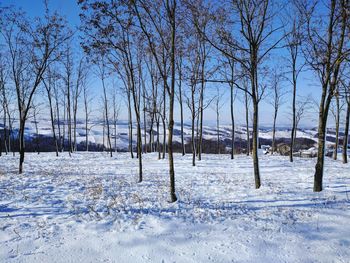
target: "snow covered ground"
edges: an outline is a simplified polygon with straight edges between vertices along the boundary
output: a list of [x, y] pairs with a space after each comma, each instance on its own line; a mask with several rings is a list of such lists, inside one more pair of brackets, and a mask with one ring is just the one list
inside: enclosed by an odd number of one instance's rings
[[262, 187], [258, 190], [254, 189], [251, 158], [242, 155], [231, 161], [227, 155], [206, 155], [196, 168], [191, 166], [191, 156], [176, 155], [176, 184], [179, 201], [175, 203], [168, 203], [168, 177], [167, 160], [157, 160], [157, 154], [144, 154], [144, 182], [138, 183], [137, 160], [129, 158], [129, 153], [119, 153], [110, 159], [106, 153], [74, 153], [71, 159], [66, 152], [56, 159], [53, 153], [43, 154], [26, 154], [24, 175], [16, 174], [18, 157], [6, 156], [0, 158], [0, 262], [350, 262], [350, 167], [327, 157], [326, 162], [323, 193], [312, 193], [312, 184], [315, 159], [296, 159], [294, 163], [289, 163], [287, 158], [279, 156], [260, 156]]

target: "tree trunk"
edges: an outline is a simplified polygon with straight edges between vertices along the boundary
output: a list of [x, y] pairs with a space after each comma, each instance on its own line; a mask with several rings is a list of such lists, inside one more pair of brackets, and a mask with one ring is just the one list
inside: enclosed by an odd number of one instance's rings
[[[113, 157], [111, 141], [110, 130], [109, 120], [108, 105], [107, 94], [104, 80], [104, 76], [102, 76], [102, 81], [104, 100], [104, 112], [106, 124], [107, 132], [107, 141], [110, 153], [110, 157]], [[104, 74], [103, 72], [102, 74]]]
[[19, 138], [19, 152], [20, 156], [19, 163], [19, 174], [22, 174], [23, 172], [23, 167], [25, 152], [25, 144], [24, 139], [25, 141], [24, 135], [25, 123], [25, 119], [21, 118], [20, 117], [20, 121]]
[[273, 154], [275, 150], [276, 147], [275, 142], [276, 127], [276, 123], [278, 110], [276, 107], [274, 112], [273, 127], [273, 132], [272, 143], [272, 147], [271, 154]]
[[343, 162], [345, 164], [348, 162], [347, 159], [348, 140], [349, 130], [350, 112], [350, 102], [347, 102], [347, 108], [345, 124], [345, 128], [343, 142], [343, 148], [342, 152]]
[[[234, 146], [235, 136], [235, 128], [234, 111], [234, 87], [233, 82], [231, 85], [230, 83], [231, 91], [231, 106], [230, 104], [231, 112], [231, 159], [234, 159], [235, 145]], [[232, 77], [231, 81], [233, 81], [233, 74], [232, 72]]]
[[202, 74], [200, 97], [199, 119], [199, 133], [198, 152], [198, 159], [199, 161], [202, 160], [202, 156], [203, 142], [203, 112], [204, 94], [205, 82], [204, 75], [204, 71], [205, 61], [203, 61], [202, 64]]
[[[162, 158], [165, 159], [166, 149], [166, 135], [167, 137], [166, 130], [166, 124], [165, 120], [166, 112], [166, 89], [164, 86], [164, 92], [163, 99], [164, 103], [163, 114], [162, 122], [163, 120], [163, 154]], [[168, 84], [164, 83], [165, 86]]]
[[295, 142], [296, 128], [296, 87], [297, 89], [296, 77], [295, 70], [296, 72], [295, 65], [295, 60], [293, 60], [293, 89], [292, 108], [292, 124], [291, 137], [290, 148], [290, 152], [289, 156], [290, 162], [293, 162], [293, 155]]
[[326, 130], [328, 114], [330, 104], [332, 96], [333, 95], [329, 94], [326, 100], [326, 95], [327, 87], [323, 87], [323, 89], [320, 106], [319, 110], [319, 114], [318, 137], [318, 147], [317, 162], [315, 166], [314, 183], [313, 191], [318, 192], [322, 191], [323, 187], [322, 185], [323, 179], [324, 156], [325, 150]]
[[69, 154], [70, 156], [72, 152], [73, 154], [72, 139], [72, 129], [71, 112], [71, 108], [70, 91], [70, 84], [68, 84], [67, 91], [67, 110], [68, 128], [68, 148]]
[[53, 107], [51, 97], [48, 90], [48, 95], [50, 111], [51, 122], [51, 126], [53, 134], [54, 146], [55, 144], [56, 157], [58, 157], [58, 144], [56, 136], [54, 120]]
[[254, 106], [253, 121], [253, 159], [254, 171], [255, 185], [256, 189], [260, 188], [261, 185], [260, 178], [259, 164], [258, 157], [258, 103], [255, 101], [253, 101]]
[[132, 118], [131, 107], [131, 103], [130, 90], [128, 89], [128, 106], [128, 110], [129, 128], [129, 149], [131, 156], [131, 158], [134, 158], [133, 149], [133, 135]]
[[324, 160], [325, 140], [326, 124], [323, 118], [320, 118], [319, 122], [318, 133], [318, 149], [317, 162], [315, 167], [314, 182], [314, 189], [313, 187], [314, 192], [318, 192], [322, 191], [323, 187], [322, 188], [323, 174]]
[[192, 165], [195, 166], [196, 152], [195, 132], [195, 113], [196, 111], [194, 93], [193, 87], [192, 87], [191, 106], [191, 117], [192, 123], [191, 121], [192, 126], [191, 133], [192, 151]]
[[339, 128], [340, 112], [339, 97], [337, 94], [336, 99], [336, 124], [335, 122], [336, 128], [335, 146], [334, 148], [333, 159], [336, 160], [337, 160], [337, 155], [339, 143]]
[[219, 97], [217, 100], [216, 111], [217, 131], [217, 154], [220, 154], [220, 135], [219, 120]]
[[156, 121], [157, 131], [157, 147], [158, 155], [158, 159], [161, 159], [161, 153], [160, 140], [159, 136], [160, 130], [159, 128], [160, 124], [160, 119], [159, 119], [160, 117], [158, 116]]
[[179, 98], [180, 110], [181, 132], [181, 140], [182, 154], [184, 157], [185, 153], [184, 134], [184, 123], [183, 110], [182, 93], [182, 89], [181, 80], [182, 78], [181, 73], [181, 69], [180, 72], [180, 76], [179, 93]]
[[89, 150], [89, 145], [88, 132], [89, 134], [88, 127], [88, 115], [86, 112], [85, 121], [85, 132], [86, 148], [87, 153]]
[[59, 104], [58, 101], [58, 95], [56, 93], [56, 106], [57, 122], [58, 133], [59, 147], [59, 151], [62, 152], [63, 145], [61, 135], [60, 118]]
[[173, 133], [174, 121], [173, 117], [174, 113], [174, 107], [175, 85], [175, 70], [176, 72], [175, 63], [175, 47], [176, 25], [176, 21], [175, 17], [176, 13], [176, 0], [173, 0], [172, 13], [173, 14], [169, 16], [172, 18], [171, 25], [172, 23], [171, 42], [171, 85], [169, 95], [169, 111], [168, 144], [169, 167], [170, 179], [170, 199], [172, 203], [177, 201], [175, 190], [175, 175], [173, 155]]
[[7, 124], [6, 126], [7, 121], [6, 116], [6, 109], [4, 106], [4, 118], [3, 116], [4, 123], [3, 121], [4, 125], [4, 146], [6, 155], [8, 154], [8, 150], [7, 141], [8, 141], [7, 134], [7, 126], [6, 128]]
[[246, 92], [245, 93], [245, 114], [246, 126], [247, 146], [247, 151], [246, 155], [249, 156], [250, 154], [250, 142], [249, 125], [249, 115], [248, 100], [248, 96]]
[[145, 92], [145, 88], [146, 88], [144, 84], [143, 86], [143, 116], [144, 132], [144, 152], [147, 153], [147, 129], [146, 112], [146, 100], [145, 96], [146, 96]]

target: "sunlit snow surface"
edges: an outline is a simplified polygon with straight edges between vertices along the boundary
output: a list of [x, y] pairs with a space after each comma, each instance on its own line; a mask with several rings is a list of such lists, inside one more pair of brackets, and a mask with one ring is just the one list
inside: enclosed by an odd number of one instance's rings
[[57, 159], [53, 153], [32, 154], [26, 154], [24, 175], [17, 175], [18, 157], [4, 156], [0, 158], [0, 262], [350, 262], [350, 167], [327, 157], [324, 179], [324, 192], [312, 193], [312, 187], [315, 159], [297, 159], [291, 164], [286, 157], [262, 155], [260, 160], [262, 187], [258, 190], [254, 189], [251, 158], [241, 155], [232, 160], [226, 155], [205, 155], [195, 168], [191, 166], [191, 155], [175, 155], [176, 185], [179, 202], [169, 203], [168, 160], [157, 160], [157, 154], [144, 154], [144, 182], [138, 183], [137, 160], [130, 158], [128, 153], [116, 153], [112, 159], [105, 153], [74, 153], [71, 158], [64, 152]]

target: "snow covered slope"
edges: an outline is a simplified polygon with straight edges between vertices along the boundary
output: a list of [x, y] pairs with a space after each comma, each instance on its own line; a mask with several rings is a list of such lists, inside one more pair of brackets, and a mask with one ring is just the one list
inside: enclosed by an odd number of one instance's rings
[[[88, 126], [91, 130], [88, 132], [89, 136], [89, 142], [107, 146], [107, 141], [103, 139], [103, 121], [92, 121]], [[117, 148], [121, 150], [128, 150], [128, 125], [127, 121], [119, 121], [117, 127]], [[39, 135], [52, 136], [51, 123], [49, 119], [41, 119], [38, 123]], [[302, 129], [298, 130], [297, 135], [298, 138], [306, 138], [317, 142], [317, 130], [315, 129]], [[217, 140], [217, 131], [215, 126], [211, 126], [205, 125], [203, 128], [203, 138], [206, 140]], [[231, 125], [220, 125], [220, 141], [231, 140]], [[78, 122], [77, 129], [77, 143], [84, 142], [86, 138], [85, 126], [85, 122]], [[235, 131], [235, 140], [246, 140], [246, 128], [242, 126], [236, 126]], [[287, 128], [278, 128], [276, 132], [276, 139], [286, 138], [290, 139], [290, 130]], [[259, 134], [259, 138], [271, 140], [272, 138], [272, 130], [269, 128], [261, 128]], [[35, 123], [28, 121], [27, 124], [26, 134], [27, 138], [35, 136], [36, 132]], [[174, 141], [181, 143], [180, 130], [180, 124], [175, 122], [174, 133]], [[191, 139], [191, 126], [185, 123], [184, 132], [185, 141], [189, 143]], [[334, 132], [330, 129], [327, 135], [327, 139], [331, 141], [335, 138]], [[112, 145], [114, 148], [114, 138], [115, 134], [113, 125], [111, 127], [112, 141]], [[160, 126], [160, 140], [162, 143], [163, 131], [162, 126]], [[133, 127], [134, 141], [136, 138], [136, 126]], [[149, 129], [147, 132], [147, 143], [149, 140]], [[14, 123], [14, 127], [18, 127], [18, 123]], [[61, 129], [63, 129], [63, 125], [61, 125]], [[249, 133], [252, 133], [251, 128]]]
[[157, 160], [157, 154], [144, 154], [144, 182], [137, 183], [137, 159], [130, 159], [128, 153], [118, 153], [111, 159], [103, 152], [97, 153], [74, 153], [71, 159], [66, 152], [57, 158], [52, 154], [26, 154], [25, 173], [21, 175], [16, 174], [18, 157], [4, 156], [0, 158], [0, 262], [269, 262], [349, 262], [350, 258], [350, 173], [349, 164], [345, 165], [327, 158], [324, 179], [324, 192], [312, 193], [312, 184], [315, 159], [297, 159], [292, 163], [282, 156], [260, 156], [262, 184], [261, 190], [253, 189], [252, 158], [241, 155], [232, 160], [226, 155], [203, 155], [203, 160], [195, 167], [191, 167], [191, 156], [175, 155], [177, 203], [168, 203], [168, 171], [167, 160]]

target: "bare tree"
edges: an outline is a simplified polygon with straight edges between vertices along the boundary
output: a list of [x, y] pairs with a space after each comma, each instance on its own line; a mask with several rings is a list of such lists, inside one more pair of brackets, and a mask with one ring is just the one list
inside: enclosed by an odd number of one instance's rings
[[[141, 122], [139, 102], [140, 98], [138, 90], [139, 86], [138, 79], [138, 65], [137, 50], [142, 43], [137, 32], [133, 26], [134, 22], [134, 15], [129, 5], [123, 1], [118, 2], [96, 1], [84, 1], [79, 1], [82, 12], [80, 16], [82, 21], [82, 28], [85, 35], [85, 42], [83, 46], [86, 53], [90, 55], [104, 55], [112, 67], [116, 70], [119, 75], [123, 75], [122, 79], [126, 86], [130, 96], [132, 96], [137, 127], [137, 152], [139, 167], [139, 182], [142, 182], [142, 161]], [[129, 119], [131, 119], [131, 113], [129, 109]]]
[[340, 116], [343, 109], [345, 103], [342, 103], [338, 87], [337, 86], [337, 90], [334, 96], [335, 100], [335, 103], [332, 103], [330, 109], [332, 115], [334, 119], [335, 125], [335, 142], [333, 154], [333, 159], [336, 160], [337, 160], [339, 144], [339, 136], [340, 120]]
[[[285, 92], [283, 90], [283, 86], [281, 86], [282, 76], [279, 72], [278, 74], [276, 68], [272, 74], [271, 85], [273, 86], [271, 87], [272, 91], [271, 98], [269, 102], [273, 107], [274, 111], [273, 120], [273, 130], [272, 143], [272, 147], [271, 154], [273, 154], [276, 148], [275, 140], [276, 130], [276, 123], [279, 109], [284, 102], [283, 99], [284, 94], [285, 96]], [[295, 114], [293, 112], [293, 120], [294, 118]]]
[[346, 106], [346, 110], [345, 123], [343, 140], [342, 151], [342, 160], [344, 164], [348, 163], [348, 139], [349, 133], [350, 113], [350, 82], [348, 81], [341, 80], [341, 89], [345, 102]]
[[230, 89], [230, 107], [231, 127], [231, 159], [234, 159], [235, 149], [235, 123], [234, 108], [234, 104], [236, 97], [235, 82], [237, 81], [236, 79], [235, 72], [236, 68], [235, 61], [232, 57], [225, 57], [225, 61], [223, 63], [223, 73], [225, 80], [229, 85]]
[[222, 101], [222, 99], [224, 95], [224, 93], [220, 91], [219, 87], [216, 87], [216, 94], [213, 100], [214, 102], [214, 107], [213, 107], [216, 114], [216, 123], [217, 141], [217, 154], [220, 154], [220, 111], [224, 105], [224, 104]]
[[89, 132], [91, 128], [92, 127], [89, 127], [90, 118], [92, 111], [91, 107], [90, 106], [92, 102], [92, 97], [90, 93], [90, 90], [88, 85], [84, 85], [82, 90], [83, 94], [84, 107], [85, 123], [85, 150], [88, 151], [89, 151]]
[[[63, 62], [65, 73], [64, 77], [65, 87], [65, 107], [67, 126], [68, 146], [68, 150], [70, 157], [73, 152], [72, 131], [72, 101], [73, 69], [73, 64], [72, 55], [70, 50], [70, 46], [67, 42], [65, 53], [65, 57]], [[63, 140], [64, 142], [64, 137]]]
[[[155, 1], [152, 5], [141, 0], [137, 1], [133, 1], [133, 6], [143, 33], [147, 39], [150, 49], [154, 57], [160, 74], [163, 80], [164, 86], [164, 90], [166, 90], [169, 97], [168, 128], [168, 153], [169, 163], [170, 185], [170, 196], [171, 202], [175, 202], [177, 199], [175, 192], [175, 177], [173, 151], [173, 138], [174, 116], [175, 81], [176, 65], [175, 57], [176, 19], [177, 12], [176, 11], [176, 0], [166, 0], [163, 7], [162, 5], [162, 1]], [[154, 35], [149, 32], [149, 26], [153, 27], [160, 42], [166, 50], [166, 54], [169, 59], [170, 73], [168, 75], [166, 64], [162, 63], [162, 59], [156, 49]], [[167, 25], [168, 30], [164, 31], [162, 27], [162, 19], [166, 18], [164, 25]], [[170, 84], [167, 82], [170, 74]], [[163, 63], [165, 58], [163, 55]], [[161, 23], [158, 22], [160, 18]]]
[[[2, 142], [3, 146], [1, 144], [1, 148], [5, 148], [4, 149], [4, 150], [7, 156], [8, 153], [7, 136], [7, 130], [8, 132], [7, 125], [7, 120], [8, 102], [6, 85], [8, 74], [7, 70], [6, 69], [4, 55], [1, 51], [0, 53], [0, 95], [1, 109], [3, 116], [3, 134], [1, 137]], [[0, 150], [1, 153], [3, 149]]]
[[[58, 146], [58, 142], [56, 134], [55, 123], [54, 111], [53, 92], [53, 86], [56, 84], [57, 80], [57, 76], [55, 76], [55, 72], [49, 67], [47, 71], [47, 75], [46, 79], [43, 79], [43, 83], [46, 91], [49, 104], [50, 115], [52, 132], [53, 134], [53, 142], [55, 147], [56, 155], [57, 157], [58, 155], [59, 150]], [[35, 114], [35, 110], [34, 108], [34, 112]]]
[[[299, 9], [303, 17], [306, 17], [306, 27], [305, 25], [306, 39], [305, 46], [303, 51], [308, 65], [318, 75], [321, 85], [321, 91], [322, 93], [319, 105], [318, 146], [317, 162], [315, 168], [313, 191], [317, 192], [322, 191], [325, 145], [327, 121], [330, 105], [338, 84], [339, 74], [345, 58], [349, 52], [344, 43], [346, 32], [346, 28], [349, 23], [348, 11], [349, 1], [347, 0], [335, 1], [337, 0], [331, 0], [329, 4], [317, 2], [310, 6], [304, 3], [299, 4]], [[318, 19], [324, 15], [317, 12], [322, 5], [326, 5], [328, 16], [327, 20]]]
[[292, 85], [292, 127], [291, 131], [290, 152], [289, 156], [290, 162], [293, 162], [293, 152], [295, 143], [296, 125], [296, 110], [297, 88], [297, 84], [299, 76], [303, 68], [304, 63], [300, 63], [301, 54], [301, 48], [302, 40], [303, 36], [301, 31], [302, 29], [303, 21], [296, 11], [295, 5], [293, 4], [288, 8], [287, 19], [291, 20], [288, 28], [285, 29], [285, 33], [286, 37], [285, 39], [286, 45], [288, 52], [288, 57], [287, 59], [288, 63], [288, 67], [290, 70], [291, 77], [286, 77]]
[[[264, 61], [273, 49], [274, 49], [280, 44], [285, 35], [273, 39], [274, 34], [282, 29], [283, 26], [276, 27], [274, 21], [276, 13], [274, 9], [274, 5], [268, 0], [255, 1], [245, 0], [232, 1], [232, 10], [235, 14], [223, 14], [222, 10], [217, 11], [218, 16], [222, 18], [217, 18], [218, 21], [223, 20], [222, 17], [228, 18], [232, 17], [239, 18], [238, 26], [239, 30], [235, 31], [236, 27], [230, 25], [238, 25], [235, 21], [228, 21], [226, 28], [220, 25], [217, 30], [217, 36], [213, 37], [209, 37], [202, 31], [207, 41], [220, 52], [226, 56], [231, 58], [239, 63], [243, 70], [248, 74], [250, 82], [250, 90], [245, 90], [244, 88], [237, 86], [239, 89], [244, 90], [251, 97], [253, 106], [253, 132], [252, 136], [253, 142], [253, 160], [255, 187], [260, 188], [261, 184], [260, 175], [258, 153], [258, 134], [259, 104], [264, 94], [266, 87], [259, 81], [259, 77], [262, 67]], [[226, 82], [217, 80], [214, 82]]]
[[33, 121], [35, 128], [35, 139], [34, 137], [35, 151], [39, 154], [40, 154], [40, 150], [39, 139], [40, 141], [39, 135], [38, 122], [38, 115], [40, 114], [41, 108], [40, 109], [41, 104], [39, 103], [37, 103], [33, 100], [30, 108], [32, 112], [33, 116]]
[[113, 156], [112, 151], [111, 136], [109, 118], [110, 118], [110, 114], [108, 110], [110, 106], [110, 103], [107, 96], [107, 92], [106, 79], [108, 75], [107, 75], [105, 63], [106, 63], [105, 59], [102, 57], [100, 61], [97, 62], [98, 70], [98, 74], [101, 80], [103, 93], [103, 98], [102, 96], [103, 104], [103, 113], [105, 125], [107, 132], [107, 146], [110, 152], [110, 157], [112, 157]]
[[78, 67], [76, 68], [75, 85], [72, 86], [72, 98], [73, 106], [72, 104], [73, 116], [73, 150], [77, 152], [77, 116], [79, 99], [81, 95], [83, 88], [83, 87], [86, 83], [86, 78], [87, 76], [85, 59], [84, 57], [80, 57]]
[[57, 14], [50, 14], [46, 5], [45, 17], [36, 19], [29, 22], [24, 14], [12, 11], [5, 14], [7, 23], [2, 26], [1, 31], [10, 55], [10, 64], [12, 79], [16, 92], [20, 124], [19, 127], [19, 150], [20, 154], [19, 167], [19, 173], [23, 173], [23, 166], [25, 151], [24, 134], [26, 122], [34, 94], [41, 83], [45, 72], [48, 66], [60, 56], [57, 53], [59, 48], [70, 36], [65, 29], [65, 24], [62, 18]]
[[183, 81], [183, 52], [181, 49], [178, 53], [176, 61], [177, 68], [178, 74], [178, 89], [177, 98], [179, 102], [180, 110], [180, 123], [181, 137], [181, 141], [182, 155], [184, 156], [186, 152], [185, 148], [184, 135], [184, 119], [183, 100], [183, 90], [182, 92], [183, 85], [182, 87]]
[[186, 51], [186, 57], [187, 62], [185, 67], [184, 67], [186, 79], [190, 80], [187, 86], [189, 87], [190, 97], [185, 93], [184, 95], [186, 99], [186, 103], [190, 111], [191, 115], [191, 134], [192, 156], [192, 165], [195, 166], [195, 162], [197, 149], [198, 145], [198, 140], [195, 140], [195, 122], [200, 110], [198, 106], [200, 105], [199, 96], [200, 91], [198, 85], [196, 81], [199, 75], [201, 60], [200, 62], [199, 41], [192, 38], [192, 42], [189, 41], [187, 44], [189, 49]]
[[303, 118], [307, 118], [310, 112], [310, 110], [312, 107], [312, 103], [313, 99], [312, 99], [311, 95], [309, 95], [305, 97], [301, 96], [298, 96], [296, 100], [295, 113], [295, 123], [294, 138], [297, 139], [297, 132], [300, 123]]

